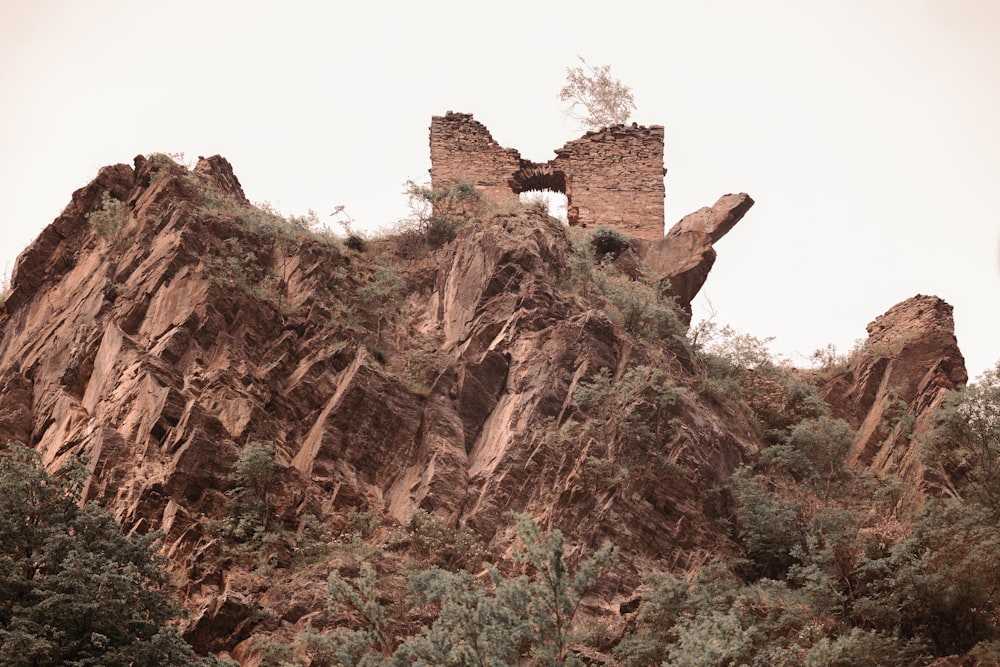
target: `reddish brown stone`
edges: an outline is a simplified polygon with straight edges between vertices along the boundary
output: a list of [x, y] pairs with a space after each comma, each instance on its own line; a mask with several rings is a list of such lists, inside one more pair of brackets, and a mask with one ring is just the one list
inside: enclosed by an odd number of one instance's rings
[[536, 163], [523, 159], [517, 150], [502, 147], [493, 139], [486, 127], [467, 114], [449, 112], [444, 116], [433, 116], [430, 130], [431, 176], [434, 188], [443, 188], [460, 181], [472, 181], [487, 199], [501, 203], [516, 200], [519, 193], [531, 190], [552, 190], [567, 195], [569, 224], [584, 227], [602, 225], [612, 226], [636, 238], [662, 239], [664, 226], [664, 131], [662, 126], [615, 125], [564, 144], [549, 163]]
[[686, 216], [671, 228], [665, 238], [654, 241], [641, 241], [636, 245], [639, 255], [649, 268], [652, 275], [668, 284], [668, 293], [676, 298], [678, 304], [690, 318], [690, 303], [704, 284], [716, 258], [716, 254], [713, 245], [734, 227], [754, 204], [753, 199], [745, 193], [724, 195], [711, 207], [706, 207]]
[[217, 188], [223, 192], [229, 194], [243, 204], [249, 203], [238, 179], [234, 173], [231, 165], [227, 159], [219, 155], [215, 155], [208, 158], [200, 157], [192, 172], [206, 178]]
[[[963, 355], [957, 345], [951, 306], [936, 296], [917, 295], [894, 306], [867, 326], [869, 338], [851, 360], [845, 372], [826, 379], [823, 392], [840, 417], [847, 419], [858, 430], [851, 457], [856, 464], [869, 468], [878, 475], [897, 474], [908, 482], [907, 489], [917, 490], [923, 487], [927, 475], [920, 453], [920, 437], [933, 426], [933, 414], [948, 392], [968, 381]], [[912, 426], [903, 431], [886, 418], [894, 404], [901, 401], [913, 418]]]
[[[111, 509], [128, 530], [163, 529], [184, 605], [194, 613], [183, 629], [202, 650], [227, 650], [249, 664], [255, 634], [336, 623], [323, 608], [329, 562], [303, 572], [287, 566], [306, 517], [317, 517], [332, 538], [348, 530], [348, 508], [366, 509], [389, 525], [419, 507], [480, 535], [497, 557], [511, 544], [515, 512], [530, 512], [543, 526], [563, 531], [573, 560], [608, 539], [621, 548], [620, 560], [597, 594], [610, 610], [616, 595], [631, 600], [647, 571], [689, 571], [730, 548], [707, 494], [759, 444], [747, 418], [692, 393], [676, 404], [677, 429], [636, 453], [628, 473], [597, 480], [587, 466], [605, 455], [601, 442], [544, 437], [577, 416], [573, 391], [604, 367], [619, 377], [636, 364], [652, 365], [679, 387], [696, 388], [700, 378], [666, 349], [624, 334], [596, 300], [567, 288], [573, 250], [563, 226], [535, 209], [463, 227], [453, 245], [393, 267], [405, 276], [392, 314], [370, 328], [367, 348], [340, 326], [349, 305], [360, 320], [366, 307], [345, 298], [366, 280], [364, 261], [312, 240], [290, 251], [227, 216], [199, 210], [198, 177], [238, 196], [238, 181], [221, 157], [193, 175], [177, 165], [153, 174], [147, 160], [103, 170], [17, 263], [13, 285], [24, 292], [0, 327], [0, 438], [26, 439], [53, 470], [70, 457], [87, 456], [93, 470], [86, 496]], [[919, 476], [912, 444], [879, 436], [866, 426], [893, 396], [903, 398], [923, 420], [944, 393], [967, 378], [954, 338], [951, 308], [935, 297], [916, 297], [870, 324], [869, 348], [827, 392], [843, 415], [861, 428], [854, 459], [875, 469]], [[273, 581], [250, 575], [238, 558], [226, 557], [209, 528], [225, 516], [229, 473], [239, 451], [251, 441], [273, 441], [281, 471], [271, 489], [283, 541], [260, 555], [274, 570]], [[665, 255], [653, 263], [692, 296], [705, 277], [698, 269], [716, 242], [753, 203], [747, 195], [732, 195], [684, 219], [658, 247]], [[223, 239], [234, 239], [282, 279], [282, 304], [269, 303], [212, 273]], [[133, 225], [130, 243], [113, 255], [84, 222], [106, 189], [128, 205]], [[396, 371], [429, 343], [441, 362], [425, 389], [408, 385]], [[580, 141], [617, 146], [614, 129]], [[514, 186], [482, 177], [479, 184], [513, 196]], [[645, 460], [664, 464], [660, 478], [642, 471]], [[518, 187], [555, 176], [541, 168]], [[513, 164], [499, 147], [488, 164]]]

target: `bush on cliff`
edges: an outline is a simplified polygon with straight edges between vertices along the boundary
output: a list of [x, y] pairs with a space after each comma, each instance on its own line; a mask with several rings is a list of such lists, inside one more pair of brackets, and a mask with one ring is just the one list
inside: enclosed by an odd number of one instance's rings
[[445, 188], [437, 188], [418, 184], [411, 180], [405, 184], [411, 212], [409, 217], [400, 224], [399, 235], [403, 237], [409, 234], [417, 236], [420, 244], [425, 244], [431, 248], [438, 248], [454, 240], [460, 227], [483, 214], [483, 200], [475, 185], [468, 181], [462, 181]]
[[276, 460], [273, 443], [253, 442], [240, 451], [228, 479], [233, 484], [227, 504], [227, 515], [223, 523], [223, 531], [228, 537], [255, 546], [259, 545], [269, 530], [273, 527], [271, 485], [280, 468]]

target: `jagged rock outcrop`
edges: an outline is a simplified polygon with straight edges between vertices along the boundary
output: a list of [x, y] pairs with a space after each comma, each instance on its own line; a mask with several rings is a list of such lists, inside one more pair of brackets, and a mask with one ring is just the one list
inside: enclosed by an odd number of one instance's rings
[[652, 241], [639, 240], [637, 247], [640, 257], [649, 267], [656, 279], [669, 281], [668, 293], [676, 298], [678, 304], [689, 317], [691, 303], [704, 284], [716, 258], [716, 252], [713, 246], [739, 222], [754, 203], [753, 199], [745, 193], [723, 195], [712, 207], [705, 207], [686, 216], [672, 227], [662, 240]]
[[[351, 508], [367, 508], [402, 519], [417, 506], [481, 535], [492, 549], [503, 551], [513, 532], [512, 512], [529, 511], [545, 525], [568, 534], [572, 558], [608, 539], [622, 548], [623, 557], [602, 592], [605, 599], [632, 592], [649, 569], [683, 568], [702, 562], [728, 543], [704, 505], [704, 492], [735, 468], [749, 444], [749, 426], [731, 421], [691, 393], [677, 409], [678, 431], [659, 446], [671, 469], [669, 481], [638, 474], [596, 487], [585, 460], [602, 454], [591, 445], [550, 441], [540, 434], [548, 420], [563, 421], [573, 414], [572, 391], [605, 367], [617, 377], [636, 364], [654, 364], [679, 386], [695, 381], [682, 363], [667, 353], [639, 345], [600, 311], [561, 287], [568, 276], [571, 248], [564, 227], [541, 212], [529, 210], [466, 227], [448, 248], [379, 272], [367, 257], [344, 253], [304, 232], [277, 233], [260, 214], [243, 212], [247, 199], [228, 162], [217, 156], [201, 160], [191, 172], [159, 156], [135, 159], [135, 164], [106, 167], [19, 258], [0, 331], [0, 437], [28, 442], [53, 469], [70, 457], [86, 456], [92, 473], [85, 496], [110, 508], [128, 530], [165, 530], [165, 551], [177, 565], [185, 604], [193, 610], [187, 636], [204, 650], [233, 651], [245, 641], [262, 601], [260, 590], [229, 573], [208, 523], [224, 514], [228, 474], [239, 450], [254, 441], [273, 441], [282, 472], [274, 493], [280, 520], [294, 532], [307, 512], [334, 522]], [[103, 193], [124, 203], [126, 243], [112, 245], [89, 228], [86, 215], [100, 209]], [[432, 349], [437, 369], [422, 390], [403, 379], [418, 349]], [[725, 225], [701, 224], [709, 238]], [[381, 294], [346, 303], [347, 294]]]
[[[333, 535], [343, 534], [352, 508], [401, 522], [417, 507], [480, 536], [495, 558], [502, 561], [514, 530], [513, 512], [525, 512], [567, 536], [570, 561], [609, 539], [623, 554], [588, 607], [615, 616], [652, 570], [688, 571], [733, 547], [707, 494], [762, 443], [744, 410], [698, 393], [706, 369], [661, 341], [626, 334], [600, 298], [573, 290], [573, 250], [563, 225], [532, 208], [465, 226], [452, 244], [414, 258], [383, 240], [361, 255], [251, 208], [230, 164], [219, 156], [202, 159], [191, 172], [158, 155], [103, 169], [19, 258], [0, 324], [0, 441], [26, 441], [52, 469], [71, 457], [86, 456], [92, 472], [85, 495], [111, 509], [128, 531], [164, 530], [164, 551], [174, 562], [182, 603], [191, 610], [185, 636], [202, 651], [225, 652], [254, 665], [253, 635], [343, 623], [324, 609], [326, 576], [358, 565], [343, 560], [293, 568], [297, 539], [311, 520]], [[946, 392], [967, 379], [948, 304], [922, 295], [898, 305], [869, 325], [869, 341], [844, 372], [821, 379], [822, 391], [838, 413], [859, 429], [852, 459], [880, 473], [897, 472], [916, 485], [923, 476], [914, 439]], [[225, 514], [232, 466], [240, 451], [254, 441], [273, 442], [280, 471], [270, 490], [282, 535], [261, 548], [268, 567], [282, 574], [265, 584], [238, 566], [214, 527]], [[672, 397], [656, 403], [661, 427], [640, 446], [626, 439], [617, 451], [602, 438], [565, 430], [590, 417], [573, 395], [603, 373], [617, 380], [636, 368], [652, 368]], [[746, 195], [730, 195], [682, 220], [662, 242], [639, 243], [641, 258], [686, 306], [700, 288], [715, 256], [712, 245], [735, 225], [754, 202]], [[112, 243], [92, 231], [86, 215], [101, 208], [104, 192], [123, 203], [125, 243]], [[912, 413], [914, 428], [886, 420], [902, 405]]]
[[210, 181], [217, 189], [234, 197], [239, 204], [249, 204], [241, 185], [234, 173], [231, 165], [227, 159], [218, 155], [207, 158], [200, 157], [192, 171]]
[[869, 468], [878, 475], [896, 473], [906, 481], [909, 489], [921, 489], [925, 471], [920, 459], [919, 436], [931, 427], [933, 413], [948, 392], [966, 383], [968, 378], [963, 357], [957, 345], [951, 306], [938, 297], [918, 295], [894, 306], [867, 326], [868, 339], [849, 361], [846, 370], [826, 380], [823, 395], [857, 430], [851, 457], [856, 464]]

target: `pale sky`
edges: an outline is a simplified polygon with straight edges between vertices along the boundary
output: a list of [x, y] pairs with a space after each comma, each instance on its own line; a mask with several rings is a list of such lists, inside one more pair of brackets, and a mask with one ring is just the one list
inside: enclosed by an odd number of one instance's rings
[[[760, 337], [774, 336], [773, 351], [799, 361], [828, 342], [845, 351], [865, 334], [865, 325], [897, 302], [919, 293], [937, 295], [954, 305], [958, 340], [973, 376], [1000, 360], [1000, 216], [994, 203], [1000, 170], [1000, 3], [994, 0], [690, 0], [595, 2], [327, 2], [56, 0], [0, 0], [0, 269], [9, 272], [16, 256], [103, 166], [152, 152], [185, 152], [189, 158], [220, 153], [230, 160], [249, 198], [298, 214], [312, 208], [324, 217], [342, 203], [361, 229], [383, 228], [406, 214], [403, 181], [427, 177], [429, 118], [450, 110], [473, 113], [501, 143], [538, 162], [581, 133], [557, 97], [567, 69], [581, 55], [631, 86], [638, 108], [633, 121], [666, 126], [666, 224], [730, 192], [748, 191], [758, 203], [717, 248], [719, 257], [704, 289], [719, 321]], [[707, 312], [702, 298], [695, 305], [695, 319]]]

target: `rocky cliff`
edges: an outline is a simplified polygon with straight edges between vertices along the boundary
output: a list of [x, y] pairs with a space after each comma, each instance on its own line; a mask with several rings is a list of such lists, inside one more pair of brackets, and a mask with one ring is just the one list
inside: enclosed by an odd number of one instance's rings
[[[650, 571], [686, 571], [733, 549], [710, 491], [762, 443], [749, 415], [698, 391], [707, 369], [683, 340], [683, 315], [665, 324], [666, 312], [630, 311], [631, 282], [616, 276], [619, 302], [588, 288], [589, 265], [565, 227], [536, 209], [500, 214], [463, 228], [455, 241], [438, 250], [402, 254], [392, 238], [371, 240], [363, 251], [348, 250], [302, 220], [285, 220], [250, 206], [229, 163], [219, 156], [202, 160], [190, 171], [159, 155], [133, 163], [104, 168], [19, 258], [0, 320], [0, 440], [29, 443], [53, 470], [70, 457], [85, 457], [92, 472], [85, 496], [111, 509], [127, 530], [163, 530], [165, 552], [175, 564], [181, 601], [194, 612], [185, 634], [200, 651], [228, 651], [247, 662], [251, 635], [315, 622], [324, 606], [322, 583], [333, 564], [295, 570], [290, 564], [297, 540], [310, 525], [336, 537], [359, 511], [402, 523], [418, 508], [482, 539], [495, 558], [502, 559], [514, 533], [514, 513], [528, 512], [544, 527], [563, 531], [573, 559], [610, 540], [623, 554], [591, 603], [596, 613], [616, 615]], [[824, 397], [859, 430], [851, 460], [880, 474], [898, 470], [917, 487], [922, 474], [911, 437], [946, 391], [967, 380], [946, 303], [919, 296], [889, 311], [869, 326], [870, 342], [843, 373], [824, 378]], [[255, 442], [273, 443], [280, 470], [271, 493], [284, 536], [264, 548], [277, 575], [265, 586], [224, 550], [216, 526], [225, 514], [231, 471], [239, 452]], [[711, 244], [741, 218], [753, 201], [735, 194], [687, 219], [660, 253], [643, 251], [649, 274], [672, 277], [688, 304], [715, 260]], [[895, 400], [916, 416], [916, 430], [887, 429], [885, 416]], [[114, 217], [111, 233], [94, 233], [94, 214]], [[621, 414], [653, 426], [636, 436]], [[581, 397], [607, 391], [597, 402]]]
[[819, 382], [824, 396], [857, 431], [850, 458], [857, 465], [870, 469], [877, 475], [897, 474], [905, 480], [911, 501], [917, 500], [927, 473], [920, 456], [920, 436], [932, 428], [934, 411], [940, 406], [948, 392], [966, 383], [969, 378], [955, 335], [952, 307], [938, 297], [917, 295], [891, 308], [867, 326], [868, 337], [837, 372]]

